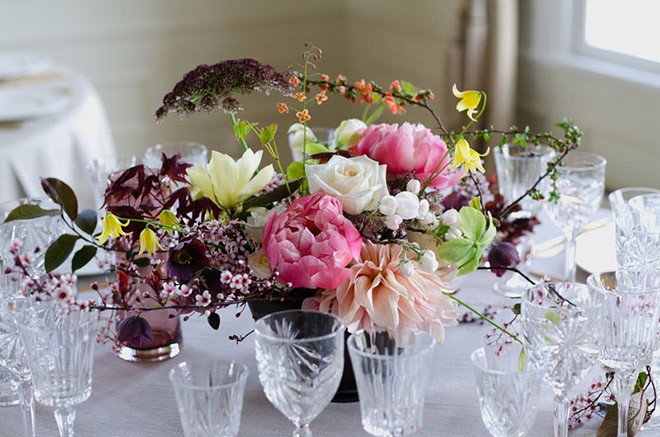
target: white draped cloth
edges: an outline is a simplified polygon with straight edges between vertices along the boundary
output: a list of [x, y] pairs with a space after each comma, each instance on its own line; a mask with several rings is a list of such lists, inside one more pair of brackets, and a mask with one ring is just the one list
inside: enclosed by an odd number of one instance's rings
[[0, 202], [12, 200], [22, 197], [43, 197], [44, 193], [40, 186], [40, 177], [56, 177], [71, 185], [77, 195], [81, 205], [87, 207], [96, 207], [91, 182], [85, 168], [88, 161], [94, 157], [115, 154], [115, 148], [105, 110], [96, 91], [88, 79], [79, 73], [69, 69], [58, 68], [47, 79], [0, 82], [0, 87], [33, 87], [33, 89], [57, 90], [70, 96], [67, 105], [59, 113], [25, 121], [21, 123], [0, 125]]

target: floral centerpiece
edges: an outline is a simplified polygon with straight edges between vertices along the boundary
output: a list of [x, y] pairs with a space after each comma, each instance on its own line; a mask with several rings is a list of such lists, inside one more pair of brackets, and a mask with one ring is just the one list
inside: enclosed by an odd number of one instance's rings
[[[244, 150], [238, 160], [215, 150], [207, 166], [184, 164], [178, 156], [163, 156], [159, 170], [140, 165], [111, 176], [105, 198], [102, 232], [96, 233], [97, 212], [88, 210], [79, 211], [74, 193], [62, 180], [43, 179], [44, 190], [62, 209], [50, 212], [30, 205], [17, 208], [7, 220], [59, 213], [70, 229], [46, 250], [46, 268], [51, 272], [73, 253], [72, 270], [82, 267], [101, 249], [117, 253], [117, 279], [106, 290], [96, 287], [101, 299], [77, 304], [132, 313], [119, 319], [115, 340], [139, 344], [151, 337], [149, 323], [140, 315], [165, 307], [184, 315], [202, 314], [216, 330], [220, 324], [218, 309], [258, 301], [301, 301], [303, 307], [332, 312], [346, 321], [349, 332], [368, 327], [390, 328], [407, 327], [428, 330], [442, 343], [446, 327], [457, 324], [458, 306], [465, 305], [454, 293], [454, 277], [471, 273], [484, 262], [484, 253], [521, 199], [487, 198], [482, 159], [488, 152], [480, 154], [470, 146], [470, 141], [547, 143], [559, 153], [546, 172], [526, 194], [538, 199], [545, 195], [536, 188], [543, 177], [556, 177], [556, 166], [567, 153], [578, 146], [581, 133], [568, 119], [559, 124], [564, 137], [513, 127], [507, 130], [471, 129], [486, 109], [486, 93], [453, 87], [457, 110], [467, 114], [467, 123], [457, 132], [448, 131], [432, 108], [434, 94], [403, 81], [394, 81], [387, 89], [366, 80], [351, 82], [341, 74], [334, 79], [314, 71], [322, 51], [309, 45], [303, 64], [283, 73], [252, 59], [227, 60], [213, 65], [201, 65], [187, 74], [165, 97], [155, 116], [159, 120], [173, 112], [182, 116], [220, 108], [228, 114], [237, 140]], [[241, 108], [238, 95], [255, 92], [276, 92], [283, 98], [275, 104], [282, 116], [295, 112], [296, 122], [289, 130], [303, 159], [284, 166], [276, 140], [277, 125], [264, 126], [235, 117]], [[318, 107], [333, 95], [368, 105], [363, 120], [351, 119], [341, 122], [331, 145], [318, 142], [308, 125]], [[433, 129], [414, 123], [374, 124], [384, 110], [403, 115], [410, 106], [428, 110]], [[490, 267], [499, 270], [513, 268], [519, 259], [510, 251], [497, 249], [490, 252]], [[264, 150], [274, 164], [263, 165]], [[16, 251], [17, 268], [26, 262]], [[63, 300], [73, 299], [71, 295], [53, 293]], [[559, 195], [553, 187], [550, 200]]]

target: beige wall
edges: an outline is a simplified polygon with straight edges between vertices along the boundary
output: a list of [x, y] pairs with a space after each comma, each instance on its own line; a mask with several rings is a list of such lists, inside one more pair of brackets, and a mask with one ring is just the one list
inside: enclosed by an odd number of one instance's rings
[[[171, 116], [161, 124], [154, 124], [152, 115], [162, 97], [184, 73], [201, 63], [213, 63], [227, 58], [252, 57], [282, 70], [300, 60], [304, 42], [311, 41], [325, 51], [318, 70], [334, 75], [344, 72], [350, 79], [371, 78], [386, 86], [394, 79], [407, 79], [420, 87], [434, 89], [439, 101], [450, 92], [446, 77], [446, 52], [455, 31], [454, 17], [460, 1], [417, 0], [411, 10], [410, 3], [401, 1], [353, 0], [318, 1], [302, 0], [273, 1], [265, 0], [114, 0], [110, 2], [93, 2], [81, 0], [4, 0], [0, 17], [0, 50], [22, 50], [44, 54], [56, 62], [73, 66], [88, 76], [96, 86], [107, 109], [120, 154], [139, 153], [149, 146], [165, 140], [187, 139], [203, 142], [218, 150], [238, 151], [224, 115], [219, 111], [211, 115], [199, 114], [183, 121]], [[245, 99], [249, 110], [239, 115], [265, 123], [277, 122], [283, 132], [295, 119], [277, 114], [274, 109], [275, 97], [258, 96]], [[334, 98], [323, 111], [315, 111], [312, 125], [335, 125], [346, 116], [358, 116], [362, 110]], [[424, 114], [413, 112], [410, 118], [430, 124], [431, 120]], [[280, 142], [286, 141], [281, 133]]]

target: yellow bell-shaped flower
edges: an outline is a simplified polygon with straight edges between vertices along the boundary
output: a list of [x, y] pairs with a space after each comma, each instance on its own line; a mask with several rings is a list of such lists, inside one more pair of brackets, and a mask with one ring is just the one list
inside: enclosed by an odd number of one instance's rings
[[468, 142], [464, 138], [460, 138], [456, 144], [455, 155], [453, 161], [450, 166], [454, 168], [460, 167], [461, 165], [465, 165], [465, 172], [475, 173], [477, 171], [484, 173], [485, 171], [481, 158], [489, 153], [489, 147], [484, 154], [480, 154], [471, 148]]
[[125, 232], [122, 228], [128, 225], [129, 221], [122, 222], [118, 217], [111, 213], [107, 212], [103, 220], [102, 227], [102, 233], [97, 238], [97, 244], [102, 245], [110, 238], [116, 238], [122, 235], [129, 235], [129, 233]]
[[476, 118], [474, 118], [474, 114], [477, 113], [477, 109], [481, 101], [482, 96], [482, 92], [474, 90], [459, 91], [455, 83], [452, 88], [452, 93], [456, 98], [460, 99], [456, 106], [457, 111], [461, 112], [466, 111], [467, 116], [472, 120], [476, 122]]
[[145, 227], [140, 234], [140, 242], [138, 255], [144, 253], [145, 251], [150, 254], [154, 254], [157, 248], [164, 249], [161, 245], [155, 232], [149, 227]]

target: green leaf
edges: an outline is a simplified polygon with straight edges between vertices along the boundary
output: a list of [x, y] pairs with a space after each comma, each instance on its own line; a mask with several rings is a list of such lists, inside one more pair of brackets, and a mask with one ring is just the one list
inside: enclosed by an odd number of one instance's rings
[[465, 238], [466, 238], [472, 242], [476, 242], [480, 240], [486, 227], [486, 220], [482, 213], [478, 209], [470, 207], [463, 207], [459, 212], [459, 220], [458, 227], [462, 232]]
[[468, 206], [475, 209], [480, 210], [481, 204], [480, 205], [481, 200], [480, 196], [478, 196], [471, 199], [470, 200]]
[[401, 81], [401, 86], [404, 93], [409, 94], [414, 94], [416, 90], [416, 88], [412, 83], [405, 81]]
[[459, 265], [464, 263], [470, 256], [473, 249], [473, 242], [470, 241], [464, 238], [454, 238], [438, 246], [436, 253], [441, 260], [448, 264]]
[[89, 209], [83, 209], [78, 215], [74, 221], [77, 226], [84, 232], [90, 235], [94, 233], [97, 223], [98, 215], [96, 211]]
[[373, 113], [372, 113], [364, 120], [363, 120], [366, 125], [368, 125], [372, 124], [380, 118], [384, 111], [386, 107], [385, 105], [381, 105], [375, 109]]
[[86, 245], [74, 253], [71, 264], [72, 272], [74, 272], [85, 266], [89, 261], [93, 259], [97, 251], [97, 247], [89, 245]]
[[304, 175], [304, 164], [299, 161], [293, 161], [287, 168], [287, 176], [289, 180], [296, 180], [302, 178]]
[[308, 156], [317, 154], [322, 153], [326, 153], [329, 151], [327, 147], [321, 143], [309, 142], [306, 145], [306, 152]]
[[549, 310], [544, 313], [544, 318], [554, 325], [559, 327], [560, 321], [560, 314], [555, 311]]
[[475, 271], [481, 262], [482, 258], [481, 254], [473, 247], [470, 252], [469, 257], [458, 269], [457, 276], [462, 276], [471, 272]]
[[5, 223], [16, 220], [27, 220], [47, 216], [56, 216], [60, 214], [60, 210], [46, 210], [37, 205], [25, 204], [17, 207], [10, 211], [4, 222]]
[[149, 266], [150, 262], [150, 258], [146, 257], [141, 257], [143, 258], [136, 258], [132, 260], [133, 264], [134, 264], [139, 267], [145, 267]]
[[78, 203], [77, 198], [72, 188], [61, 180], [54, 178], [42, 178], [41, 183], [42, 187], [45, 192], [54, 202], [60, 206], [71, 220], [75, 220], [78, 214]]
[[277, 130], [277, 126], [276, 124], [272, 124], [262, 129], [260, 135], [260, 140], [263, 146], [264, 145], [265, 145], [272, 141], [274, 137]]
[[48, 247], [45, 256], [45, 269], [48, 274], [57, 268], [65, 262], [73, 250], [76, 242], [79, 238], [78, 236], [69, 234], [63, 234]]
[[260, 196], [254, 196], [247, 199], [243, 204], [244, 216], [250, 208], [262, 206], [266, 206], [274, 202], [282, 199], [290, 195], [289, 190], [290, 189], [292, 194], [298, 189], [303, 179], [297, 179], [299, 180], [290, 181], [288, 185], [289, 189], [288, 190], [286, 184], [281, 185], [273, 190]]
[[527, 361], [527, 357], [525, 349], [524, 350], [524, 346], [520, 351], [517, 362], [518, 366], [518, 371], [522, 373], [523, 372], [525, 371]]

